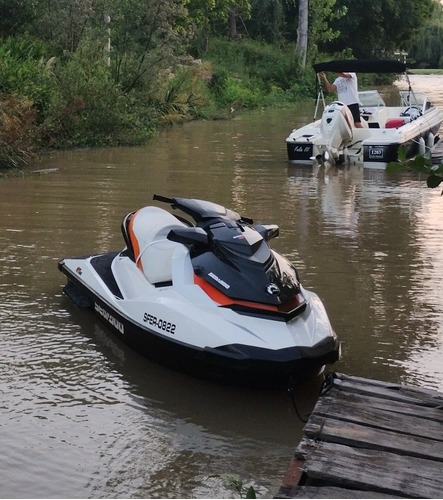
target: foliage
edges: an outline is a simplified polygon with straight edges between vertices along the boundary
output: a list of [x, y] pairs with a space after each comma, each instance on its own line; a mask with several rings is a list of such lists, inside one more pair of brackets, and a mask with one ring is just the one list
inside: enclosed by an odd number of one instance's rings
[[24, 31], [27, 25], [35, 18], [37, 3], [35, 0], [4, 0], [0, 2], [0, 37], [7, 37]]
[[27, 99], [14, 96], [7, 96], [3, 94], [0, 97], [0, 168], [14, 168], [25, 166], [33, 156], [34, 144], [33, 136], [34, 124], [36, 116], [36, 111], [32, 107], [32, 103]]
[[232, 14], [233, 14], [243, 22], [249, 18], [251, 14], [251, 4], [249, 0], [189, 0], [186, 4], [187, 10], [189, 14], [189, 20], [191, 25], [198, 26], [197, 31], [201, 31], [207, 34], [212, 33], [220, 36], [224, 36], [228, 34], [228, 25], [226, 22]]
[[[300, 1], [293, 0], [0, 0], [0, 105], [4, 122], [10, 124], [0, 132], [3, 146], [1, 164], [18, 165], [31, 156], [37, 144], [40, 148], [143, 143], [162, 125], [203, 117], [229, 116], [232, 110], [288, 103], [314, 94], [315, 78], [310, 64], [300, 71], [296, 48]], [[326, 53], [344, 56], [388, 56], [393, 50], [410, 46], [418, 65], [434, 63], [442, 58], [440, 34], [442, 7], [435, 0], [309, 0], [308, 59], [317, 61], [327, 57]]]
[[300, 77], [294, 70], [293, 53], [293, 47], [277, 47], [257, 41], [247, 40], [238, 41], [234, 44], [226, 38], [214, 40], [205, 57], [210, 59], [214, 67], [214, 73], [210, 83], [210, 89], [215, 98], [218, 105], [222, 107], [245, 107], [252, 108], [269, 104], [280, 100], [289, 99], [291, 90]]
[[[407, 169], [427, 174], [427, 186], [430, 188], [437, 188], [443, 181], [443, 163], [437, 164], [433, 164], [431, 158], [420, 155], [410, 159], [406, 159], [406, 149], [404, 146], [400, 146], [398, 153], [398, 161], [388, 163], [386, 171], [389, 172], [394, 172]], [[443, 190], [441, 194], [443, 195]]]
[[4, 39], [0, 39], [0, 91], [6, 94], [20, 95], [25, 97], [32, 102], [41, 114], [37, 119], [41, 120], [49, 100], [50, 90], [50, 72], [47, 65], [45, 56], [47, 48], [44, 43], [35, 40], [28, 36], [24, 36], [20, 38], [8, 37]]
[[425, 24], [435, 3], [435, 0], [422, 0], [418, 2], [414, 0], [370, 0], [337, 0], [337, 9], [347, 8], [347, 16], [331, 21], [331, 27], [340, 32], [340, 36], [330, 42], [321, 44], [320, 51], [335, 52], [351, 47], [354, 54], [357, 58], [387, 57], [399, 49], [403, 50], [407, 49], [412, 39], [419, 28]]
[[167, 123], [181, 122], [189, 120], [208, 116], [209, 111], [212, 106], [210, 95], [207, 83], [212, 79], [212, 66], [209, 62], [201, 64], [194, 64], [190, 66], [184, 66], [178, 69], [176, 74], [168, 73], [164, 74], [163, 78], [159, 78], [156, 92], [152, 95], [151, 100], [152, 105], [160, 114], [162, 123]]
[[148, 100], [138, 92], [125, 93], [114, 82], [101, 54], [96, 53], [94, 43], [84, 39], [75, 54], [61, 64], [56, 63], [53, 69], [54, 81], [50, 115], [42, 127], [42, 135], [46, 144], [53, 147], [90, 146], [137, 143], [151, 136], [156, 127], [157, 114], [147, 104]]
[[188, 55], [186, 51], [191, 34], [186, 28], [186, 21], [187, 12], [184, 6], [185, 1], [169, 0], [155, 0], [148, 2], [144, 0], [132, 0], [128, 2], [113, 0], [112, 7], [109, 12], [110, 17], [111, 53], [111, 68], [114, 79], [120, 86], [126, 92], [136, 89], [152, 90], [156, 84], [158, 75], [166, 70], [175, 71], [178, 64], [183, 63], [183, 57]]
[[309, 11], [310, 27], [309, 31], [310, 45], [309, 54], [311, 59], [314, 60], [318, 53], [318, 46], [322, 44], [326, 44], [340, 37], [341, 33], [337, 28], [333, 26], [333, 22], [341, 20], [346, 16], [348, 9], [347, 5], [337, 6], [336, 4], [337, 0], [311, 0], [309, 3]]
[[424, 26], [420, 27], [413, 39], [411, 47], [409, 51], [409, 58], [416, 61], [416, 65], [421, 68], [443, 68], [443, 6], [436, 3], [432, 11], [429, 22]]
[[60, 56], [67, 53], [74, 53], [84, 36], [85, 30], [98, 23], [98, 19], [103, 23], [103, 12], [104, 0], [33, 0], [35, 7], [35, 18], [28, 28], [29, 33], [38, 39], [45, 40], [51, 48], [52, 56]]
[[252, 499], [256, 499], [256, 494], [253, 486], [249, 486], [245, 485], [238, 475], [230, 474], [222, 474], [220, 477], [231, 487], [235, 489], [241, 498]]

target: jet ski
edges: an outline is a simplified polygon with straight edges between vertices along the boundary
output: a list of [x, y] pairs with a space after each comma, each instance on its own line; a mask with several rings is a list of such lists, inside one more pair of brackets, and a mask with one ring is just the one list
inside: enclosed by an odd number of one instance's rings
[[147, 206], [131, 212], [123, 218], [121, 229], [125, 244], [123, 250], [64, 259], [58, 263], [59, 270], [68, 277], [64, 292], [79, 308], [90, 308], [120, 338], [138, 352], [168, 367], [196, 376], [225, 383], [259, 387], [270, 387], [298, 385], [320, 374], [326, 365], [339, 360], [340, 344], [321, 301], [316, 294], [303, 288], [296, 269], [285, 257], [270, 248], [268, 241], [279, 234], [277, 225], [254, 225], [253, 220], [212, 202], [196, 199], [176, 198], [154, 195], [154, 201], [169, 204], [168, 210], [155, 206]]

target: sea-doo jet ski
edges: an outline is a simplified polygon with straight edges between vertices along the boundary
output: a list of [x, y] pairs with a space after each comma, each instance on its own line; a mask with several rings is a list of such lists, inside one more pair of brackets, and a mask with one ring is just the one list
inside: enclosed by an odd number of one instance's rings
[[253, 225], [253, 221], [215, 203], [196, 199], [174, 198], [154, 195], [154, 201], [167, 203], [174, 209], [179, 209], [188, 217], [154, 206], [148, 206], [127, 214], [123, 219], [121, 227], [126, 246], [120, 251], [64, 259], [59, 262], [59, 269], [68, 277], [64, 292], [79, 307], [91, 308], [120, 338], [140, 353], [172, 368], [205, 378], [234, 384], [267, 387], [302, 383], [322, 372], [324, 365], [338, 361], [340, 346], [319, 296], [301, 287], [296, 269], [286, 258], [270, 248], [268, 241], [279, 234], [277, 225]]

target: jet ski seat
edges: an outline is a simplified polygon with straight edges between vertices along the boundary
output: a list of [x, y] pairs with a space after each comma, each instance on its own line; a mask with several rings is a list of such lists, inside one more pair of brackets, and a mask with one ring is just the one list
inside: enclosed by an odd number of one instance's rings
[[123, 219], [122, 226], [122, 230], [125, 241], [127, 245], [127, 252], [130, 258], [135, 261], [138, 268], [142, 270], [148, 280], [153, 284], [172, 282], [172, 258], [174, 250], [178, 244], [167, 239], [167, 236], [171, 229], [186, 227], [187, 226], [167, 211], [157, 207], [149, 206], [129, 214]]

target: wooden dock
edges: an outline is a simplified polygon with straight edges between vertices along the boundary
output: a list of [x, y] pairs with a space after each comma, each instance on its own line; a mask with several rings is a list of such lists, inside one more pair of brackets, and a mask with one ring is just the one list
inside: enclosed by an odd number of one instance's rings
[[443, 393], [339, 374], [330, 374], [327, 380], [328, 384], [322, 392], [308, 421], [304, 428], [302, 440], [296, 449], [283, 482], [275, 498], [285, 499], [306, 498], [443, 498]]

